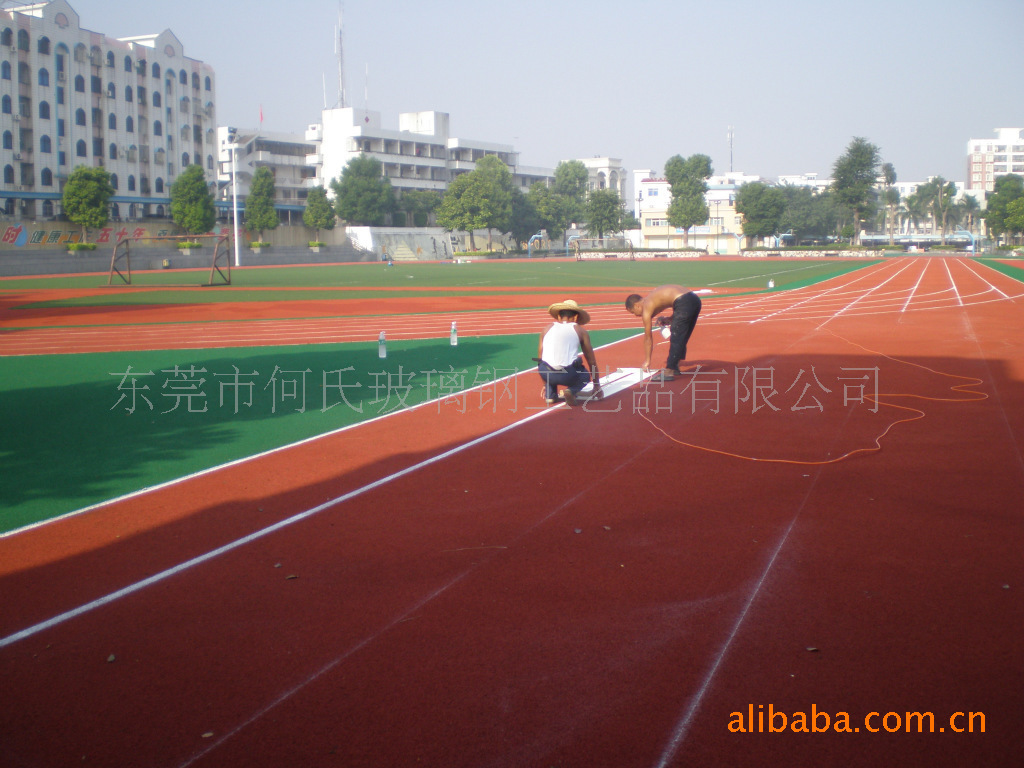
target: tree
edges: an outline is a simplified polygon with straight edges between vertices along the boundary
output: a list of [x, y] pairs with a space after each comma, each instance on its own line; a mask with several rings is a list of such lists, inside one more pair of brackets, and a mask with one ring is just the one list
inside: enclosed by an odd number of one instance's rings
[[553, 188], [554, 193], [562, 198], [562, 206], [566, 224], [561, 227], [560, 234], [564, 235], [564, 231], [571, 223], [583, 221], [585, 214], [585, 205], [589, 182], [589, 171], [580, 160], [560, 161], [555, 168]]
[[1014, 174], [996, 177], [993, 192], [988, 195], [986, 209], [983, 215], [989, 233], [996, 238], [1012, 231], [1006, 224], [1007, 211], [1009, 204], [1024, 196], [1024, 177]]
[[641, 227], [641, 223], [632, 210], [626, 209], [624, 201], [623, 203], [622, 218], [620, 223], [620, 227], [622, 231], [631, 230], [639, 230]]
[[921, 221], [927, 218], [928, 214], [926, 202], [922, 196], [915, 192], [903, 200], [899, 210], [899, 215], [902, 222], [901, 229], [904, 234], [910, 234], [912, 231], [917, 232]]
[[267, 166], [260, 166], [254, 173], [245, 202], [245, 219], [247, 228], [258, 233], [258, 240], [262, 242], [264, 230], [273, 230], [281, 223], [274, 207], [274, 201], [276, 192], [273, 172]]
[[439, 225], [449, 230], [469, 231], [471, 248], [476, 249], [474, 229], [488, 229], [488, 249], [491, 250], [491, 233], [494, 228], [502, 232], [509, 232], [512, 212], [512, 184], [511, 173], [501, 160], [490, 154], [477, 162], [474, 171], [458, 176], [450, 185], [438, 209], [437, 220]]
[[170, 186], [170, 206], [172, 221], [188, 234], [199, 234], [209, 232], [216, 222], [216, 213], [214, 205], [214, 197], [210, 190], [202, 165], [188, 165]]
[[408, 215], [407, 225], [422, 227], [427, 225], [430, 213], [434, 212], [440, 204], [442, 198], [440, 193], [434, 190], [404, 190], [397, 202], [398, 207]]
[[389, 179], [383, 175], [383, 164], [376, 158], [361, 155], [352, 159], [343, 170], [341, 178], [331, 181], [331, 188], [335, 195], [334, 206], [338, 216], [350, 224], [360, 226], [382, 226], [395, 207], [395, 195]]
[[860, 242], [861, 223], [869, 217], [874, 207], [874, 186], [878, 177], [879, 155], [879, 148], [862, 137], [855, 137], [834, 164], [832, 190], [838, 203], [851, 211], [853, 218], [854, 242]]
[[336, 214], [330, 201], [327, 197], [325, 188], [321, 186], [310, 188], [307, 198], [306, 205], [303, 212], [303, 221], [306, 226], [315, 230], [315, 241], [319, 241], [319, 233], [320, 229], [332, 230], [335, 226]]
[[596, 233], [599, 239], [603, 239], [605, 234], [620, 231], [623, 212], [622, 203], [617, 193], [612, 189], [593, 190], [587, 199], [585, 209], [585, 220], [588, 232], [592, 235]]
[[71, 222], [82, 226], [82, 242], [88, 242], [88, 228], [101, 228], [109, 222], [109, 199], [114, 193], [108, 172], [100, 167], [77, 166], [70, 174], [63, 190], [62, 201], [63, 212]]
[[491, 241], [491, 233], [493, 229], [503, 232], [509, 232], [512, 213], [512, 176], [507, 166], [497, 156], [487, 155], [477, 162], [474, 170], [470, 175], [474, 177], [474, 183], [480, 187], [482, 197], [487, 202], [482, 212], [488, 234], [488, 250], [492, 250]]
[[707, 186], [706, 180], [713, 174], [711, 159], [707, 156], [702, 154], [696, 154], [684, 159], [679, 154], [666, 161], [665, 174], [670, 187], [672, 199], [668, 207], [667, 218], [670, 225], [684, 229], [684, 246], [688, 246], [688, 232], [691, 227], [706, 222], [710, 216], [705, 197]]
[[570, 222], [569, 203], [566, 197], [557, 193], [553, 186], [548, 186], [545, 182], [539, 181], [532, 184], [527, 194], [527, 198], [539, 217], [539, 229], [546, 229], [550, 239], [562, 239]]
[[897, 180], [897, 176], [893, 163], [884, 163], [882, 167], [882, 175], [884, 187], [883, 192], [883, 200], [886, 212], [886, 228], [888, 233], [890, 246], [894, 244], [894, 231], [896, 215], [900, 200], [900, 191], [893, 186]]
[[779, 231], [791, 232], [797, 244], [808, 237], [825, 237], [833, 231], [833, 215], [830, 195], [805, 186], [784, 185], [777, 188], [786, 200], [786, 205], [778, 224]]
[[1024, 232], [1024, 196], [1009, 203], [1006, 207], [1006, 214], [1004, 220], [1005, 227], [1008, 233], [1019, 235]]
[[955, 183], [949, 182], [939, 175], [917, 189], [917, 193], [923, 200], [941, 234], [941, 242], [945, 245], [949, 217], [952, 210], [956, 192]]
[[512, 192], [510, 225], [509, 232], [520, 249], [535, 233], [544, 228], [540, 216], [528, 195], [523, 193], [520, 189], [514, 188]]
[[475, 187], [469, 173], [457, 176], [449, 185], [437, 211], [437, 221], [440, 226], [450, 231], [468, 231], [470, 235], [470, 249], [476, 251], [474, 231], [483, 227], [483, 218], [481, 213], [484, 203], [479, 197], [479, 189]]
[[778, 233], [787, 202], [785, 194], [779, 189], [760, 182], [749, 182], [742, 185], [738, 191], [736, 199], [736, 211], [744, 216], [742, 228], [743, 234], [748, 237], [767, 237]]
[[960, 221], [966, 224], [966, 228], [973, 233], [976, 231], [976, 227], [981, 211], [980, 203], [973, 195], [965, 195], [958, 204], [958, 210], [957, 214]]

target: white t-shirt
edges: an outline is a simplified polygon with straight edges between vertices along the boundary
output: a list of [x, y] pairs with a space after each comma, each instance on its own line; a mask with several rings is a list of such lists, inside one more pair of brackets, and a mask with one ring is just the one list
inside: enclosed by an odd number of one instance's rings
[[554, 323], [543, 337], [541, 359], [553, 367], [565, 367], [570, 365], [574, 362], [581, 352], [580, 342], [575, 323]]

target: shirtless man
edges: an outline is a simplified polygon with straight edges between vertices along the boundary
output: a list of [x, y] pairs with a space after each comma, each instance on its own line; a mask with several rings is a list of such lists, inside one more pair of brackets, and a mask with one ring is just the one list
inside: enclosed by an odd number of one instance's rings
[[657, 315], [668, 308], [672, 309], [671, 318], [658, 318], [657, 323], [662, 326], [669, 326], [671, 331], [669, 352], [665, 367], [662, 372], [663, 380], [672, 380], [679, 371], [678, 367], [680, 360], [685, 360], [687, 343], [692, 333], [701, 309], [701, 300], [695, 293], [681, 286], [669, 284], [660, 286], [652, 290], [645, 298], [637, 294], [631, 294], [625, 301], [626, 310], [643, 320], [645, 353], [643, 368], [645, 372], [650, 368], [653, 349], [652, 326]]

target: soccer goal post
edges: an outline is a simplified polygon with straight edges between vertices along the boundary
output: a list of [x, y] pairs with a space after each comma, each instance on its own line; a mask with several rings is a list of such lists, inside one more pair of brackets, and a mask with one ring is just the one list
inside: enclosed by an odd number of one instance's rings
[[140, 240], [155, 241], [167, 241], [177, 243], [195, 243], [197, 247], [214, 246], [211, 256], [209, 278], [205, 285], [231, 285], [231, 259], [230, 236], [225, 234], [187, 235], [182, 236], [170, 235], [144, 236], [137, 238], [126, 238], [117, 242], [113, 248], [107, 285], [115, 285], [115, 275], [122, 281], [116, 284], [132, 285], [131, 257], [133, 245]]

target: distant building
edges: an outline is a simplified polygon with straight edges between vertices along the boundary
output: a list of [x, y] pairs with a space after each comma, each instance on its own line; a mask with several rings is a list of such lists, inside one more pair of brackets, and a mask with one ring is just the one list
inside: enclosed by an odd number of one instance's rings
[[819, 179], [817, 173], [806, 173], [794, 175], [784, 175], [778, 177], [778, 186], [797, 186], [808, 187], [820, 193], [826, 191], [832, 182], [832, 179]]
[[588, 191], [608, 189], [615, 191], [623, 202], [628, 202], [627, 191], [627, 183], [628, 177], [622, 166], [622, 161], [616, 158], [600, 157], [579, 160], [587, 169], [589, 174]]
[[[254, 173], [260, 167], [267, 167], [274, 173], [275, 187], [275, 207], [285, 222], [300, 223], [308, 192], [315, 175], [314, 159], [319, 147], [317, 142], [297, 134], [235, 129], [222, 126], [218, 128], [218, 182], [217, 207], [220, 215], [225, 216], [232, 208], [233, 198], [232, 175], [232, 146], [237, 147], [234, 168], [240, 214], [241, 215]], [[235, 144], [229, 144], [228, 137], [230, 130], [235, 130]]]
[[633, 175], [633, 188], [637, 190], [634, 213], [640, 224], [640, 247], [674, 249], [682, 247], [685, 241], [691, 248], [702, 249], [711, 254], [737, 254], [743, 246], [742, 217], [735, 209], [736, 194], [743, 183], [765, 181], [760, 177], [734, 172], [710, 177], [707, 181], [708, 190], [705, 196], [709, 214], [708, 222], [691, 227], [685, 234], [683, 228], [671, 226], [668, 221], [668, 210], [672, 197], [667, 179], [655, 176], [651, 170], [636, 170]]
[[450, 134], [448, 113], [430, 111], [400, 114], [398, 130], [382, 128], [380, 112], [347, 107], [322, 111], [322, 123], [309, 126], [305, 138], [319, 143], [319, 152], [312, 158], [315, 175], [309, 186], [322, 185], [329, 190], [331, 181], [340, 177], [345, 167], [353, 158], [363, 155], [377, 158], [382, 164], [384, 174], [396, 190], [432, 190], [443, 192], [455, 177], [473, 170], [479, 160], [488, 155], [496, 156], [510, 169], [514, 185], [525, 192], [535, 181], [552, 182], [554, 173], [550, 169], [529, 167], [520, 163], [519, 154], [512, 145], [459, 138]]
[[1024, 128], [997, 128], [995, 138], [969, 139], [967, 147], [967, 179], [966, 188], [968, 192], [979, 192], [983, 198], [985, 192], [994, 192], [994, 182], [997, 177], [1008, 174], [1024, 175]]
[[81, 27], [78, 13], [64, 0], [53, 0], [0, 11], [0, 107], [2, 128], [0, 213], [26, 219], [50, 218], [59, 214], [63, 186], [71, 171], [78, 165], [103, 167], [110, 173], [115, 192], [111, 200], [112, 217], [123, 220], [169, 216], [169, 186], [187, 165], [201, 164], [212, 183], [216, 177], [216, 80], [212, 67], [184, 55], [182, 43], [169, 31], [114, 40]]

